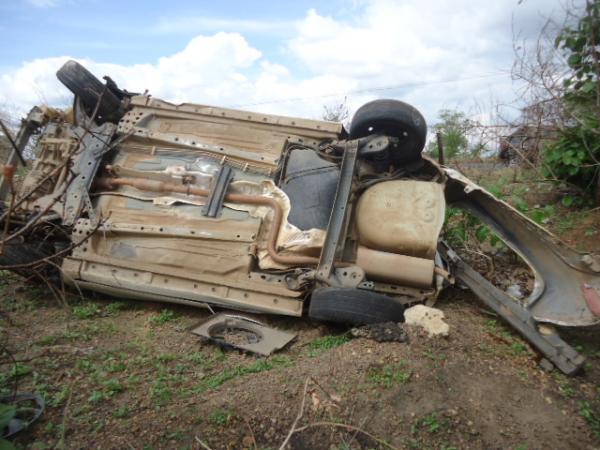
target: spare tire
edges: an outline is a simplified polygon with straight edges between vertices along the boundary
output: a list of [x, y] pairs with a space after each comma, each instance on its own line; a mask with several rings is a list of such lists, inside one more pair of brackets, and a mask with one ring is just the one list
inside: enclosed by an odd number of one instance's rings
[[351, 288], [326, 287], [317, 289], [311, 295], [308, 317], [316, 320], [348, 324], [357, 325], [386, 322], [403, 322], [405, 306], [394, 298], [366, 290]]
[[426, 141], [427, 128], [425, 120], [421, 113], [414, 107], [401, 101], [389, 99], [379, 99], [367, 103], [358, 109], [354, 115], [350, 127], [350, 139], [356, 139], [375, 134], [398, 138], [399, 142], [396, 149], [392, 150], [390, 157], [392, 162], [397, 164], [410, 162], [419, 159]]
[[97, 113], [94, 118], [96, 122], [100, 124], [106, 122], [117, 123], [125, 112], [123, 104], [115, 94], [88, 70], [76, 61], [68, 60], [56, 73], [57, 77], [75, 96], [79, 97], [88, 114], [91, 115], [98, 105]]

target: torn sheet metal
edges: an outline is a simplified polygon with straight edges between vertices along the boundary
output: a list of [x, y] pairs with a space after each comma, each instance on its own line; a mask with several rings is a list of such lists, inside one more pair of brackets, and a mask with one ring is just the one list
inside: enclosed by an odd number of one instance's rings
[[[600, 273], [594, 269], [593, 255], [576, 251], [533, 221], [452, 169], [444, 169], [448, 178], [447, 189], [447, 200], [453, 206], [465, 209], [487, 225], [516, 253], [526, 262], [533, 272], [535, 279], [534, 287], [530, 296], [522, 301], [524, 308], [530, 311], [535, 320], [562, 326], [589, 326], [600, 324], [600, 316], [595, 313], [593, 306], [594, 302], [589, 300], [595, 291], [600, 294]], [[497, 295], [489, 284], [481, 286], [486, 295]]]
[[218, 314], [213, 316], [207, 321], [192, 330], [192, 333], [200, 336], [221, 346], [237, 348], [263, 356], [268, 356], [274, 352], [283, 348], [295, 338], [295, 334], [284, 332], [265, 326], [254, 320], [241, 316], [235, 316], [224, 314]]

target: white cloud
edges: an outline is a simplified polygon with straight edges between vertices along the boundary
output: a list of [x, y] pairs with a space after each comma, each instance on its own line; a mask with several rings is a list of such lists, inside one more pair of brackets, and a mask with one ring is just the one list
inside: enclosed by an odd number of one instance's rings
[[[485, 101], [492, 94], [506, 99], [512, 95], [513, 88], [509, 73], [512, 62], [512, 24], [518, 30], [525, 24], [528, 33], [539, 29], [543, 16], [551, 14], [552, 4], [542, 0], [532, 0], [521, 6], [515, 1], [500, 0], [486, 3], [470, 0], [442, 1], [405, 0], [401, 2], [390, 0], [374, 0], [365, 3], [361, 13], [352, 20], [341, 21], [310, 10], [304, 19], [296, 23], [297, 35], [289, 42], [288, 51], [314, 74], [327, 74], [354, 80], [358, 91], [377, 86], [399, 86], [399, 89], [390, 89], [350, 96], [351, 105], [356, 108], [360, 103], [377, 96], [399, 96], [421, 108], [430, 120], [435, 117], [437, 111], [444, 107], [468, 107], [475, 97]], [[441, 83], [445, 80], [461, 80], [453, 83]]]
[[[241, 35], [233, 33], [218, 33], [212, 36], [199, 36], [191, 40], [183, 50], [172, 55], [160, 58], [155, 64], [145, 64], [123, 65], [100, 63], [89, 60], [80, 60], [90, 71], [100, 77], [106, 74], [110, 75], [119, 85], [132, 91], [142, 91], [147, 88], [153, 95], [177, 102], [200, 100], [222, 102], [239, 85], [244, 84], [245, 76], [241, 73], [261, 57], [261, 52], [251, 47]], [[59, 83], [55, 76], [57, 70], [69, 57], [62, 57], [38, 59], [27, 62], [17, 69], [0, 76], [0, 103], [9, 103], [25, 108], [37, 103], [66, 104], [70, 98], [68, 91]]]
[[[316, 10], [311, 10], [295, 24], [240, 20], [216, 20], [195, 17], [163, 22], [159, 31], [168, 32], [178, 29], [222, 29], [235, 28], [241, 31], [273, 30], [286, 27], [293, 37], [283, 43], [287, 64], [265, 58], [260, 49], [252, 47], [240, 33], [226, 32], [197, 36], [180, 51], [145, 64], [117, 65], [88, 60], [82, 62], [99, 77], [108, 73], [121, 87], [138, 92], [148, 89], [154, 96], [175, 102], [194, 102], [227, 106], [241, 106], [253, 110], [319, 118], [324, 104], [337, 102], [347, 96], [351, 110], [376, 97], [400, 98], [422, 109], [429, 123], [434, 122], [437, 111], [443, 108], [468, 109], [476, 98], [483, 104], [493, 97], [504, 102], [513, 98], [513, 87], [508, 72], [512, 62], [512, 23], [517, 30], [523, 28], [526, 35], [534, 35], [545, 16], [553, 9], [546, 0], [529, 0], [518, 7], [516, 0], [500, 0], [483, 4], [474, 0], [431, 0], [426, 2], [419, 0], [361, 0], [341, 19], [322, 15]], [[15, 104], [23, 110], [36, 103], [67, 104], [71, 95], [56, 81], [55, 72], [68, 57], [46, 58], [25, 62], [19, 68], [0, 74], [0, 103]], [[58, 0], [30, 0], [40, 2], [53, 2]]]

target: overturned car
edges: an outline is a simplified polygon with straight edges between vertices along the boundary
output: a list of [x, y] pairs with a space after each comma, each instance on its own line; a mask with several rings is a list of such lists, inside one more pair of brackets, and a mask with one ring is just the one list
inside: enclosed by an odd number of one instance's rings
[[[355, 113], [348, 132], [338, 123], [279, 116], [193, 104], [174, 105], [151, 97], [122, 91], [108, 76], [104, 84], [75, 61], [68, 61], [56, 75], [74, 95], [74, 107], [67, 112], [35, 106], [23, 122], [1, 181], [3, 234], [1, 266], [19, 273], [45, 273], [77, 288], [132, 298], [296, 316], [306, 315], [317, 320], [359, 324], [402, 320], [405, 305], [421, 302], [432, 304], [442, 288], [457, 278], [531, 342], [551, 362], [565, 373], [576, 373], [584, 359], [548, 325], [591, 326], [600, 323], [600, 259], [574, 251], [526, 217], [459, 174], [421, 155], [426, 139], [426, 124], [420, 112], [397, 100], [377, 100], [366, 104]], [[447, 204], [465, 209], [485, 223], [530, 266], [536, 280], [529, 298], [519, 301], [493, 285], [465, 262], [440, 239]], [[33, 165], [18, 188], [13, 179], [14, 169], [31, 140], [36, 135]]]

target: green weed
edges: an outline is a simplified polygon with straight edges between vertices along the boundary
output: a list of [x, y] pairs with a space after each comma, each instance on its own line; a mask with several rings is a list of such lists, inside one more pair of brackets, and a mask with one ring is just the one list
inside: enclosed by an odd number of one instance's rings
[[118, 408], [114, 411], [113, 412], [113, 416], [116, 418], [126, 418], [130, 416], [131, 415], [131, 411], [127, 405], [123, 405]]
[[400, 363], [402, 364], [389, 365], [385, 365], [381, 367], [375, 367], [368, 370], [367, 375], [367, 379], [370, 383], [387, 388], [390, 388], [396, 385], [406, 383], [410, 378], [412, 372], [404, 370], [406, 363]]
[[103, 387], [105, 392], [108, 397], [112, 397], [115, 395], [124, 391], [124, 388], [117, 379], [113, 378], [112, 378], [102, 382]]
[[167, 309], [163, 309], [160, 313], [150, 318], [150, 322], [155, 325], [163, 325], [168, 322], [173, 321], [178, 319], [178, 317], [175, 313], [174, 311]]
[[591, 406], [588, 402], [581, 402], [579, 415], [584, 418], [590, 427], [593, 433], [597, 439], [600, 439], [600, 414], [598, 411], [594, 411]]
[[130, 308], [130, 304], [128, 302], [120, 301], [114, 301], [116, 302], [112, 302], [105, 306], [104, 311], [109, 315], [116, 315], [118, 312], [126, 310]]
[[346, 333], [341, 335], [331, 335], [318, 338], [314, 340], [308, 344], [308, 353], [310, 357], [314, 357], [318, 356], [326, 351], [344, 344], [350, 340], [350, 338]]
[[439, 418], [438, 413], [432, 413], [417, 419], [411, 430], [414, 435], [419, 429], [423, 429], [430, 433], [437, 433], [444, 428], [448, 427], [448, 423], [447, 419]]
[[232, 417], [232, 414], [228, 411], [220, 409], [214, 411], [210, 414], [208, 418], [208, 422], [215, 426], [224, 427], [227, 425]]
[[99, 391], [93, 391], [88, 398], [88, 402], [89, 402], [93, 404], [97, 404], [102, 402], [106, 400], [106, 396], [103, 392]]
[[288, 357], [282, 356], [275, 356], [269, 360], [265, 359], [259, 360], [247, 366], [238, 366], [230, 369], [226, 369], [216, 374], [209, 376], [202, 380], [198, 386], [194, 390], [197, 394], [208, 390], [212, 390], [216, 389], [229, 380], [242, 376], [270, 370], [277, 367], [288, 367], [294, 364], [292, 362]]
[[85, 303], [87, 304], [73, 306], [72, 309], [73, 314], [79, 319], [90, 319], [97, 316], [102, 312], [98, 304], [92, 303]]

